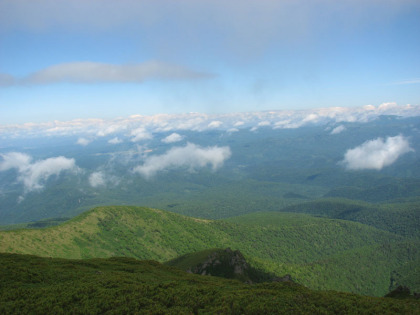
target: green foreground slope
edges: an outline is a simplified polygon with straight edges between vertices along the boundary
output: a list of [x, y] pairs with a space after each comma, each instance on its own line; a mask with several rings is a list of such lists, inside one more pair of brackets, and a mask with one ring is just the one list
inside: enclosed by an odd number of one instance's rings
[[[318, 218], [297, 214], [272, 213], [271, 222], [278, 222], [270, 225], [258, 224], [248, 224], [223, 221], [201, 220], [159, 210], [139, 207], [117, 206], [96, 208], [58, 226], [42, 229], [4, 231], [0, 232], [0, 252], [31, 254], [49, 257], [74, 258], [91, 258], [121, 256], [167, 261], [181, 255], [211, 248], [230, 248], [240, 250], [252, 266], [278, 275], [291, 274], [296, 281], [314, 288], [327, 289], [336, 289], [370, 295], [384, 296], [391, 286], [391, 275], [396, 273], [401, 274], [398, 281], [410, 278], [419, 279], [418, 271], [407, 270], [406, 266], [420, 260], [419, 241], [408, 241], [400, 236], [355, 222]], [[378, 248], [383, 248], [381, 259], [386, 261], [372, 260], [378, 252]], [[268, 214], [254, 214], [254, 218], [260, 216], [262, 221]], [[356, 277], [344, 275], [354, 273]], [[416, 292], [420, 288], [412, 287]]]
[[420, 314], [420, 301], [411, 299], [403, 300], [369, 297], [346, 293], [314, 291], [293, 283], [267, 283], [255, 285], [247, 285], [237, 281], [213, 277], [194, 275], [151, 261], [140, 261], [130, 258], [120, 258], [77, 260], [42, 258], [34, 256], [9, 254], [0, 254], [0, 310], [1, 314], [101, 314], [105, 313], [116, 314], [133, 313], [156, 314], [255, 314], [269, 313], [306, 314], [353, 314], [357, 313], [376, 314]]

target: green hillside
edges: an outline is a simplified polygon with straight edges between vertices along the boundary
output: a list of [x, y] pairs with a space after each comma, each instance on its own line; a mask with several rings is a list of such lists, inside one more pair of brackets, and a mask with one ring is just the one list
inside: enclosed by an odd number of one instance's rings
[[120, 258], [77, 260], [42, 258], [34, 256], [7, 254], [0, 254], [0, 310], [1, 314], [59, 314], [63, 313], [88, 314], [110, 313], [115, 314], [137, 313], [144, 314], [254, 314], [260, 313], [315, 314], [361, 313], [378, 314], [418, 314], [420, 309], [420, 301], [412, 299], [401, 300], [390, 298], [378, 298], [331, 291], [314, 291], [290, 282], [249, 285], [233, 280], [190, 274], [154, 261], [140, 261], [130, 258]]
[[381, 184], [377, 184], [367, 188], [351, 187], [342, 187], [334, 188], [325, 195], [327, 197], [337, 197], [360, 200], [371, 202], [392, 202], [392, 200], [404, 199], [416, 197], [420, 196], [420, 182], [418, 179], [408, 178], [400, 179], [402, 178], [395, 178], [390, 182], [386, 182]]
[[[121, 256], [167, 261], [178, 256], [211, 248], [231, 248], [242, 252], [251, 265], [259, 269], [279, 275], [290, 274], [299, 283], [322, 289], [338, 289], [351, 292], [381, 296], [388, 292], [390, 286], [392, 273], [401, 269], [407, 264], [420, 258], [418, 241], [407, 242], [403, 237], [355, 222], [317, 218], [299, 214], [270, 213], [269, 218], [267, 213], [253, 214], [255, 220], [258, 224], [245, 224], [242, 217], [233, 218], [228, 221], [217, 221], [197, 219], [159, 210], [139, 207], [116, 206], [96, 208], [60, 225], [42, 229], [4, 231], [0, 232], [0, 252], [32, 254], [48, 257], [75, 258], [91, 258]], [[382, 257], [386, 260], [386, 264], [377, 271], [379, 262], [367, 260], [381, 245], [384, 250]], [[343, 279], [343, 275], [348, 270], [357, 270], [360, 275]], [[407, 248], [406, 252], [397, 250], [402, 247]], [[335, 267], [337, 258], [340, 262], [339, 267]], [[264, 220], [269, 221], [270, 225], [263, 225]], [[415, 286], [412, 290], [420, 290]]]
[[326, 198], [313, 201], [310, 201], [282, 208], [280, 211], [285, 212], [304, 213], [338, 219], [349, 220], [359, 222], [394, 233], [409, 237], [420, 238], [420, 202], [393, 203], [387, 204], [373, 204], [365, 202], [336, 198]]

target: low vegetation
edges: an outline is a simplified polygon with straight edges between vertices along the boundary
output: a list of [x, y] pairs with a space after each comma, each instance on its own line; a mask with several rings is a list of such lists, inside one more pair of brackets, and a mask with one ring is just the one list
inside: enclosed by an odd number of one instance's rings
[[312, 314], [341, 313], [354, 314], [358, 313], [381, 314], [418, 314], [420, 309], [420, 300], [371, 297], [331, 291], [313, 291], [293, 282], [267, 283], [251, 285], [234, 280], [228, 280], [216, 277], [189, 274], [178, 269], [163, 265], [154, 261], [141, 261], [131, 258], [120, 258], [77, 260], [58, 259], [14, 254], [0, 254], [0, 278], [0, 314], [69, 314], [101, 314], [105, 313], [118, 314], [130, 313], [155, 314], [249, 314], [263, 313]]

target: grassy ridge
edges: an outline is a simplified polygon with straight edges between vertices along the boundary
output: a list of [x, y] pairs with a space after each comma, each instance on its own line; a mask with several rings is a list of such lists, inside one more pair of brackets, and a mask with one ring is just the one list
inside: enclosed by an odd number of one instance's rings
[[[418, 242], [406, 242], [403, 237], [354, 222], [317, 218], [299, 214], [270, 213], [270, 217], [263, 213], [253, 215], [254, 220], [261, 223], [252, 225], [241, 223], [241, 217], [227, 221], [214, 221], [191, 218], [160, 210], [137, 207], [119, 206], [121, 207], [102, 207], [94, 209], [60, 225], [44, 229], [7, 231], [0, 232], [0, 252], [34, 254], [50, 257], [75, 258], [86, 258], [120, 256], [166, 261], [181, 255], [211, 248], [226, 248], [239, 249], [251, 264], [258, 268], [280, 275], [290, 273], [298, 282], [322, 289], [340, 289], [347, 291], [373, 295], [383, 295], [388, 292], [391, 273], [407, 263], [420, 258], [419, 253], [412, 248], [419, 248]], [[366, 264], [366, 256], [374, 253], [378, 246], [385, 246], [383, 257], [388, 260], [380, 275], [374, 271], [378, 267], [372, 263]], [[361, 271], [360, 277], [349, 278], [344, 281], [340, 271], [358, 267]], [[352, 257], [343, 261], [336, 272], [329, 272], [336, 262], [334, 257]], [[404, 243], [409, 249], [410, 254], [404, 255], [394, 250]], [[353, 255], [354, 250], [360, 250], [359, 255]], [[378, 285], [374, 287], [369, 283], [373, 281]], [[268, 219], [271, 225], [262, 224]], [[318, 273], [311, 272], [315, 269]]]
[[311, 290], [293, 283], [280, 283], [248, 285], [236, 281], [189, 274], [153, 261], [140, 261], [130, 258], [122, 258], [75, 260], [41, 258], [34, 256], [7, 254], [0, 254], [0, 310], [1, 314], [58, 314], [62, 313], [87, 314], [111, 313], [115, 314], [130, 313], [153, 314], [250, 314], [265, 313], [310, 314], [366, 313], [373, 314], [419, 314], [420, 302], [415, 300], [400, 300], [389, 298], [375, 298], [331, 291], [324, 292]]

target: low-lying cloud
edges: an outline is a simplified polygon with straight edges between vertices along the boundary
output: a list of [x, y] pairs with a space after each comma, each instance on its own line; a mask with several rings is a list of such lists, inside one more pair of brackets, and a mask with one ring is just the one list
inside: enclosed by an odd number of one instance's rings
[[340, 125], [336, 127], [329, 133], [332, 135], [338, 134], [344, 131], [345, 130], [346, 130], [345, 126], [341, 125]]
[[109, 140], [108, 139], [108, 143], [113, 144], [118, 144], [123, 142], [120, 138], [116, 137], [113, 138]]
[[133, 136], [131, 140], [133, 142], [137, 142], [145, 140], [148, 140], [153, 138], [153, 135], [147, 131], [144, 127], [140, 127], [131, 131], [131, 136]]
[[2, 160], [0, 163], [0, 171], [6, 171], [14, 168], [18, 173], [18, 181], [23, 183], [26, 192], [30, 192], [29, 191], [42, 189], [46, 180], [53, 175], [59, 176], [63, 171], [77, 171], [78, 167], [77, 167], [73, 158], [69, 159], [62, 156], [50, 158], [34, 162], [32, 162], [32, 158], [27, 154], [16, 152], [12, 152], [4, 154], [0, 154]]
[[348, 170], [357, 170], [370, 169], [379, 170], [394, 163], [399, 157], [413, 150], [410, 146], [408, 140], [401, 135], [392, 137], [388, 137], [384, 140], [383, 138], [378, 138], [373, 140], [367, 141], [361, 145], [347, 151], [342, 162]]
[[177, 133], [173, 133], [169, 135], [161, 140], [162, 142], [167, 143], [173, 143], [177, 142], [182, 141], [184, 137], [180, 135]]
[[76, 143], [83, 146], [86, 146], [92, 141], [90, 140], [82, 137], [78, 139]]
[[89, 184], [93, 187], [95, 188], [100, 186], [104, 186], [106, 183], [106, 181], [104, 173], [100, 171], [96, 172], [93, 172], [89, 177]]
[[148, 157], [141, 166], [134, 167], [134, 172], [138, 173], [147, 178], [154, 176], [158, 172], [168, 169], [186, 167], [191, 171], [198, 168], [202, 168], [209, 165], [214, 170], [216, 170], [222, 166], [225, 161], [231, 157], [231, 151], [229, 147], [218, 147], [216, 146], [204, 148], [189, 142], [185, 147], [176, 147], [169, 150], [165, 153], [161, 155], [156, 155]]

